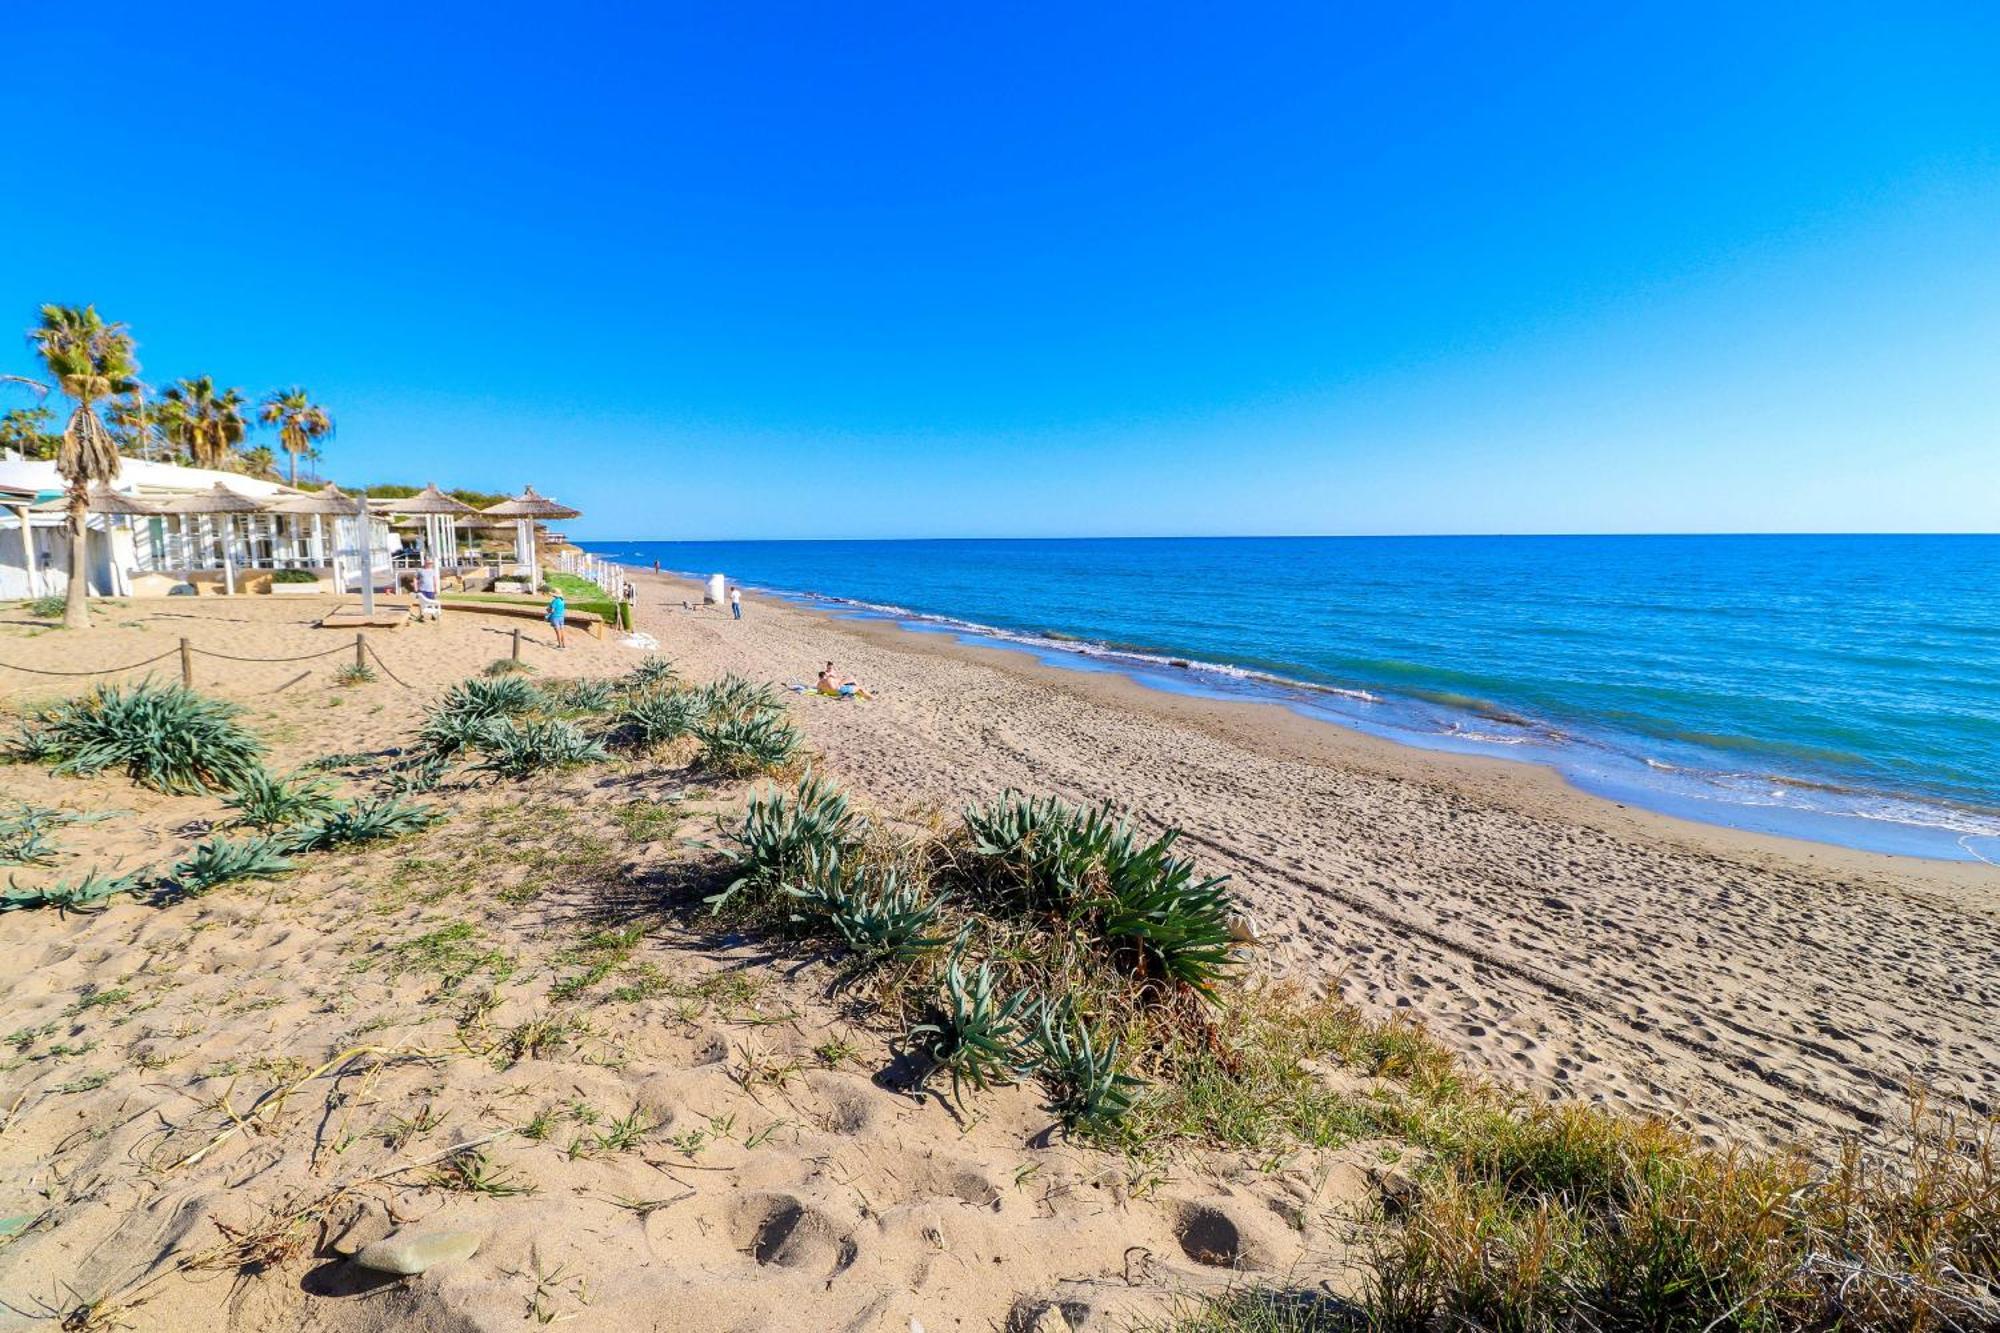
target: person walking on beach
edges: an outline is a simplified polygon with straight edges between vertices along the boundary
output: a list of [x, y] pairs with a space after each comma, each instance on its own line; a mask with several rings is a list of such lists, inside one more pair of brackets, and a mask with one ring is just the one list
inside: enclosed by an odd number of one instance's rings
[[441, 620], [438, 572], [434, 560], [427, 558], [418, 573], [417, 582], [420, 615], [423, 620]]
[[732, 618], [740, 621], [742, 617], [742, 612], [740, 588], [732, 587], [729, 596], [732, 614]]
[[566, 603], [561, 591], [556, 591], [552, 595], [544, 617], [552, 626], [556, 639], [556, 646], [560, 649], [566, 649], [565, 632]]

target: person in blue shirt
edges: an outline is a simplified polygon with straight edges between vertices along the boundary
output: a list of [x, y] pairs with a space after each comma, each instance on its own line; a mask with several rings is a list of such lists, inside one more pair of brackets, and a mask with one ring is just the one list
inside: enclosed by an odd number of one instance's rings
[[566, 648], [565, 632], [566, 603], [562, 594], [558, 591], [552, 594], [545, 617], [554, 629], [558, 649]]

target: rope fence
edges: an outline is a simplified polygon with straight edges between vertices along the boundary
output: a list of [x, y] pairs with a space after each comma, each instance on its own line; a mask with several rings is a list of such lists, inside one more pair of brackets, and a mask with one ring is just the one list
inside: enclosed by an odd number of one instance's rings
[[193, 688], [193, 659], [197, 656], [248, 664], [284, 664], [315, 660], [352, 651], [356, 668], [367, 669], [367, 659], [372, 658], [390, 680], [406, 690], [417, 688], [397, 676], [363, 634], [357, 633], [352, 645], [344, 644], [311, 653], [273, 657], [242, 656], [196, 647], [184, 636], [176, 647], [148, 659], [116, 667], [77, 671], [37, 668], [0, 660], [0, 668], [31, 675], [71, 679], [112, 676], [159, 663], [178, 656], [181, 663], [182, 684]]

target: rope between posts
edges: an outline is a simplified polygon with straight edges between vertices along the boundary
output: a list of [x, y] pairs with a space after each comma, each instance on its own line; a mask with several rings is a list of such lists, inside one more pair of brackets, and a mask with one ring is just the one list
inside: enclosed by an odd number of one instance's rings
[[274, 658], [237, 656], [190, 646], [190, 651], [195, 654], [233, 661], [251, 663], [288, 663], [309, 660], [347, 651], [349, 646], [345, 644], [319, 652], [295, 656]]
[[177, 655], [180, 651], [177, 647], [153, 658], [121, 667], [79, 671], [62, 671], [33, 668], [0, 661], [0, 667], [30, 674], [57, 677], [84, 677], [115, 674], [153, 664]]
[[390, 679], [404, 688], [409, 689], [415, 688], [397, 676], [386, 664], [375, 649], [372, 644], [363, 639], [364, 644], [369, 655]]

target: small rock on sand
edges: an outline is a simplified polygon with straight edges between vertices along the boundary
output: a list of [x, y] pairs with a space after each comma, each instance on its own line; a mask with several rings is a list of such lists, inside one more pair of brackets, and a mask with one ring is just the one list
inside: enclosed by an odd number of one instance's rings
[[484, 1236], [476, 1231], [399, 1232], [361, 1248], [352, 1261], [374, 1271], [405, 1275], [419, 1274], [440, 1263], [463, 1261], [470, 1258], [479, 1248]]

